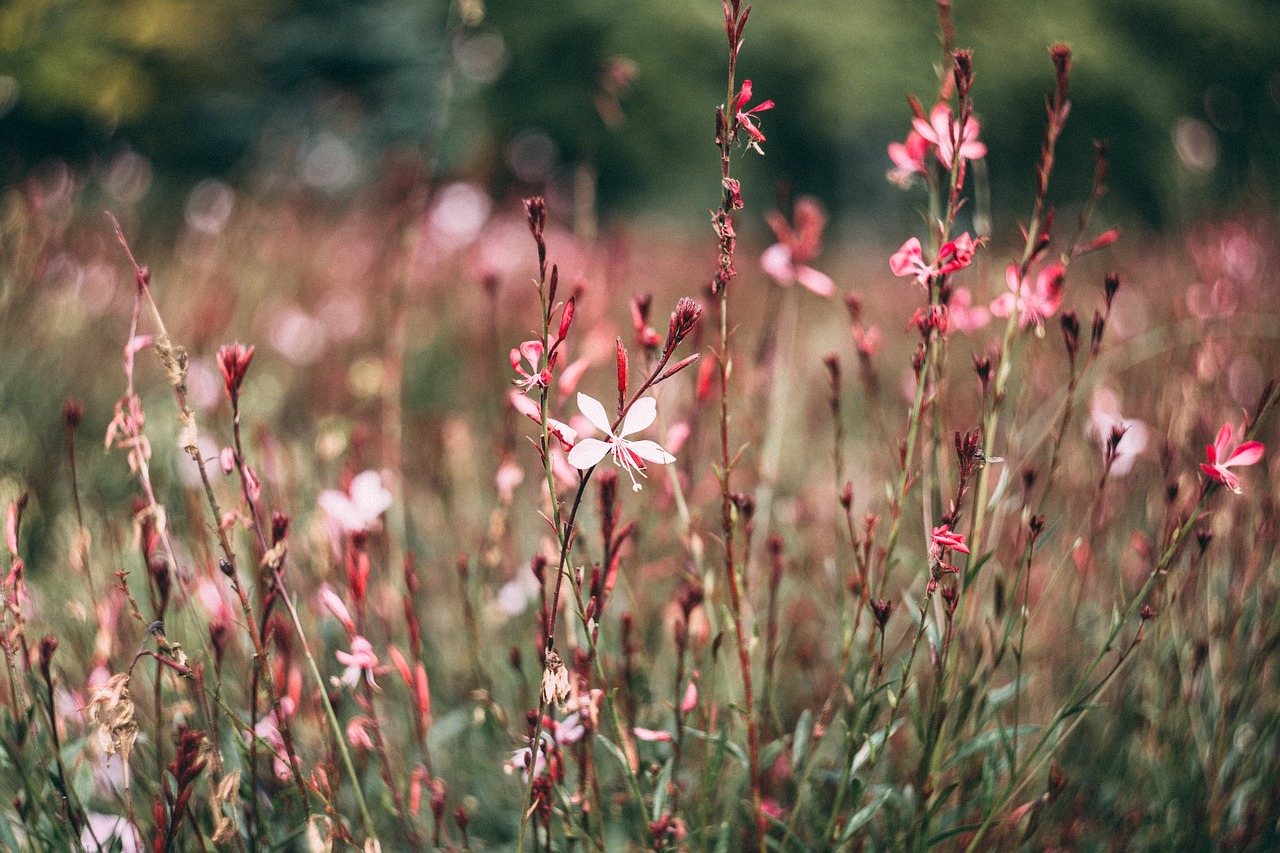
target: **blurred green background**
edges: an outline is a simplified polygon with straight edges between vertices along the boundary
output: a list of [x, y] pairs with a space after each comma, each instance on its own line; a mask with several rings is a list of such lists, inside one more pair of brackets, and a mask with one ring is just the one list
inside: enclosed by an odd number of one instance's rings
[[[596, 176], [601, 216], [656, 216], [699, 225], [717, 195], [712, 111], [724, 98], [725, 45], [715, 0], [485, 0], [219, 0], [11, 0], [0, 8], [0, 181], [13, 184], [53, 157], [104, 173], [124, 158], [133, 166], [116, 180], [143, 195], [139, 208], [160, 213], [200, 179], [217, 175], [240, 185], [296, 184], [337, 200], [376, 180], [391, 150], [428, 158], [443, 173], [478, 180], [498, 194], [538, 192], [566, 197], [584, 167]], [[1171, 228], [1224, 205], [1268, 206], [1280, 177], [1280, 33], [1273, 4], [1246, 0], [959, 0], [954, 11], [957, 45], [975, 50], [976, 107], [990, 151], [986, 167], [994, 209], [1027, 207], [1043, 118], [1042, 99], [1053, 78], [1046, 47], [1064, 40], [1074, 49], [1073, 114], [1062, 143], [1056, 190], [1065, 198], [1082, 199], [1092, 170], [1091, 139], [1108, 138], [1113, 166], [1109, 203], [1113, 217]], [[764, 116], [766, 158], [749, 158], [743, 174], [752, 201], [769, 205], [779, 184], [821, 196], [848, 231], [889, 227], [904, 205], [886, 180], [886, 146], [909, 129], [908, 92], [932, 101], [939, 58], [936, 5], [928, 0], [837, 3], [818, 0], [758, 0], [749, 25], [741, 70], [777, 108]]]

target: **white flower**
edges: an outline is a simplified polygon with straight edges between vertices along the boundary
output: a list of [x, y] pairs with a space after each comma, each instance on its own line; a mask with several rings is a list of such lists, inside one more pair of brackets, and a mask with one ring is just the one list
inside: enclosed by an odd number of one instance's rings
[[650, 396], [633, 402], [622, 423], [619, 432], [615, 434], [603, 405], [592, 397], [579, 392], [577, 398], [579, 409], [587, 420], [597, 429], [606, 434], [607, 440], [590, 438], [579, 440], [568, 454], [568, 463], [581, 470], [587, 470], [598, 464], [607, 454], [612, 453], [614, 462], [628, 473], [633, 483], [633, 490], [639, 491], [642, 487], [635, 477], [636, 472], [644, 477], [645, 461], [661, 464], [674, 462], [676, 458], [652, 440], [630, 441], [625, 437], [649, 427], [656, 418], [656, 400]]
[[343, 532], [356, 532], [368, 530], [374, 526], [379, 518], [392, 504], [392, 494], [383, 484], [381, 475], [377, 471], [369, 470], [357, 475], [352, 479], [348, 493], [335, 490], [325, 490], [319, 495], [318, 502], [321, 508]]

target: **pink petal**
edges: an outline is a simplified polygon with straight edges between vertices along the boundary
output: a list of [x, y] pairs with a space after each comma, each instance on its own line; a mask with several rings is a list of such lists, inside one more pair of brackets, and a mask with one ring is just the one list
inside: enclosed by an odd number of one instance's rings
[[789, 286], [796, 278], [796, 272], [793, 266], [790, 250], [780, 242], [772, 245], [762, 253], [760, 261], [761, 266], [765, 273], [777, 283], [783, 286]]
[[580, 470], [586, 470], [595, 466], [611, 451], [611, 444], [594, 438], [587, 438], [576, 443], [568, 454], [568, 461], [574, 467]]
[[1253, 441], [1243, 444], [1233, 452], [1227, 461], [1222, 466], [1247, 466], [1257, 462], [1263, 457], [1264, 447], [1260, 442]]
[[812, 268], [803, 265], [796, 268], [796, 280], [812, 292], [820, 296], [829, 297], [835, 294], [836, 288], [833, 280], [825, 274]]
[[916, 237], [912, 237], [903, 243], [900, 250], [890, 257], [890, 269], [896, 276], [913, 275], [918, 267], [922, 262], [922, 251], [920, 241]]
[[574, 392], [581, 377], [590, 365], [590, 358], [582, 357], [571, 363], [561, 371], [558, 384], [562, 397]]
[[649, 742], [668, 742], [672, 740], [672, 735], [668, 732], [655, 730], [639, 727], [634, 727], [633, 733], [637, 740]]
[[541, 414], [538, 404], [521, 393], [517, 391], [510, 391], [508, 398], [512, 405], [518, 412], [535, 421], [541, 423]]
[[687, 687], [680, 706], [682, 713], [688, 713], [696, 707], [698, 699], [698, 693], [696, 684], [691, 680]]
[[997, 317], [1006, 317], [1010, 315], [1016, 306], [1016, 297], [1011, 293], [1007, 293], [1002, 295], [993, 301], [990, 306], [990, 310], [991, 314]]
[[1227, 456], [1226, 450], [1230, 443], [1232, 436], [1232, 429], [1230, 423], [1224, 423], [1219, 432], [1215, 440], [1214, 445], [1215, 450], [1218, 457], [1223, 457]]

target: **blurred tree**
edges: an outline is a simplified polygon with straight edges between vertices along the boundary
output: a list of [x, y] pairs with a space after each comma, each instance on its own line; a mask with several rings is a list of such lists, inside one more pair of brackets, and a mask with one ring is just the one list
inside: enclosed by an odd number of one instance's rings
[[[581, 205], [584, 179], [599, 193], [586, 199], [607, 213], [677, 212], [691, 224], [716, 200], [712, 113], [723, 100], [724, 39], [715, 0], [558, 0], [553, 4], [507, 0], [230, 0], [210, 5], [181, 0], [12, 0], [0, 9], [0, 138], [10, 181], [45, 155], [82, 157], [124, 143], [154, 159], [158, 173], [192, 177], [257, 164], [294, 178], [308, 169], [332, 192], [360, 184], [386, 147], [436, 140], [445, 166], [487, 179], [499, 190], [543, 191]], [[1043, 94], [1052, 81], [1047, 45], [1066, 40], [1075, 51], [1074, 103], [1054, 192], [1065, 200], [1082, 197], [1092, 168], [1091, 138], [1108, 136], [1112, 146], [1112, 208], [1156, 224], [1196, 214], [1199, 207], [1245, 198], [1266, 201], [1280, 182], [1280, 46], [1262, 0], [1218, 0], [1209, 16], [1201, 0], [961, 0], [954, 9], [958, 45], [975, 49], [977, 111], [990, 149], [988, 168], [996, 210], [1018, 214], [1032, 183], [1030, 164], [1039, 145]], [[763, 121], [768, 157], [743, 158], [748, 204], [768, 206], [779, 182], [819, 195], [851, 225], [885, 228], [884, 210], [906, 210], [885, 180], [885, 145], [908, 131], [907, 92], [931, 100], [939, 61], [935, 0], [846, 4], [838, 8], [825, 0], [756, 3], [742, 65], [759, 94], [779, 104]]]

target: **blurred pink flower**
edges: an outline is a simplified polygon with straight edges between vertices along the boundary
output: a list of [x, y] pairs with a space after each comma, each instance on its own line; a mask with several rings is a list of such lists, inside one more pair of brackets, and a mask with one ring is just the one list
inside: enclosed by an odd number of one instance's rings
[[972, 292], [967, 288], [962, 287], [955, 290], [948, 305], [951, 325], [959, 329], [963, 332], [970, 333], [984, 327], [990, 322], [991, 314], [987, 307], [980, 305], [974, 307]]
[[391, 506], [393, 499], [390, 491], [384, 487], [380, 473], [373, 469], [354, 476], [346, 493], [335, 490], [323, 490], [318, 499], [319, 506], [343, 532], [357, 532], [369, 530], [377, 523], [379, 517]]
[[1034, 324], [1038, 335], [1042, 335], [1044, 320], [1058, 311], [1061, 305], [1064, 270], [1062, 262], [1056, 262], [1040, 271], [1036, 277], [1034, 288], [1029, 287], [1025, 278], [1019, 278], [1019, 266], [1011, 263], [1006, 270], [1006, 281], [1010, 292], [999, 296], [991, 305], [991, 313], [998, 317], [1009, 317], [1016, 309], [1019, 317], [1019, 324], [1023, 329]]
[[351, 635], [355, 635], [356, 631], [354, 623], [346, 606], [340, 597], [328, 583], [323, 583], [317, 593], [317, 598], [321, 607], [337, 619]]
[[1206, 447], [1207, 463], [1201, 463], [1201, 467], [1205, 474], [1237, 494], [1242, 494], [1241, 481], [1227, 468], [1251, 465], [1262, 459], [1264, 447], [1260, 442], [1250, 441], [1233, 447], [1233, 430], [1229, 423], [1224, 423], [1214, 443]]
[[360, 715], [351, 718], [346, 727], [346, 736], [349, 744], [353, 747], [364, 750], [372, 750], [374, 746], [370, 732], [373, 730], [373, 721], [369, 716]]
[[513, 498], [515, 490], [524, 479], [523, 471], [509, 453], [503, 459], [495, 475], [495, 484], [501, 503], [510, 504]]
[[378, 659], [370, 642], [362, 636], [356, 635], [352, 641], [352, 649], [350, 653], [339, 650], [335, 652], [335, 658], [346, 667], [339, 681], [353, 689], [358, 683], [362, 675], [370, 686], [376, 687], [374, 680], [374, 669], [377, 665]]
[[835, 293], [835, 285], [830, 277], [806, 265], [821, 252], [821, 238], [827, 219], [825, 212], [815, 198], [804, 196], [796, 201], [794, 213], [794, 228], [780, 213], [773, 211], [766, 218], [778, 241], [767, 249], [761, 256], [761, 267], [780, 286], [788, 287], [798, 282], [819, 296], [829, 297]]
[[893, 142], [888, 145], [888, 155], [896, 167], [888, 173], [889, 180], [903, 188], [908, 186], [913, 176], [917, 174], [928, 175], [925, 163], [929, 149], [929, 142], [914, 129], [908, 133], [905, 143]]
[[671, 742], [672, 736], [669, 732], [639, 727], [635, 727], [632, 731], [637, 740], [648, 742]]
[[586, 470], [595, 466], [608, 454], [612, 454], [615, 464], [624, 469], [631, 478], [634, 491], [640, 491], [642, 487], [635, 477], [636, 472], [644, 477], [645, 461], [661, 464], [673, 463], [676, 458], [652, 440], [630, 441], [625, 437], [649, 427], [656, 418], [656, 400], [651, 397], [642, 398], [633, 403], [622, 422], [619, 432], [615, 434], [603, 405], [588, 395], [579, 392], [577, 398], [580, 411], [592, 425], [607, 436], [606, 440], [591, 438], [579, 440], [570, 451], [568, 457], [569, 463], [579, 470]]
[[688, 713], [694, 709], [697, 705], [698, 699], [698, 689], [695, 681], [691, 680], [687, 686], [683, 697], [680, 706], [682, 713]]
[[946, 104], [940, 103], [932, 109], [928, 121], [918, 118], [913, 120], [913, 128], [924, 140], [935, 145], [939, 159], [948, 169], [955, 168], [957, 156], [961, 160], [985, 158], [987, 147], [977, 139], [979, 132], [979, 122], [970, 116], [961, 129], [954, 120], [950, 107]]

